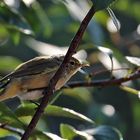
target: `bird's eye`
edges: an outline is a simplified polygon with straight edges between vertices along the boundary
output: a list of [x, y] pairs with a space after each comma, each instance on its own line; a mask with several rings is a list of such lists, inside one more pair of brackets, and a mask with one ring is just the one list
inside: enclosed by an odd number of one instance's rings
[[70, 61], [70, 63], [72, 66], [76, 63], [74, 61]]

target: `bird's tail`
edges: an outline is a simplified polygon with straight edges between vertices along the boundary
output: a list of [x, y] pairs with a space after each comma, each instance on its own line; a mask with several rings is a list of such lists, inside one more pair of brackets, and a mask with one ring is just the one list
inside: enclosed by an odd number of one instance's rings
[[9, 79], [8, 81], [4, 82], [0, 81], [0, 89], [5, 88], [8, 84], [10, 81]]
[[3, 101], [7, 99], [7, 96], [5, 94], [5, 89], [1, 89], [3, 90], [0, 90], [0, 101]]
[[6, 76], [0, 79], [0, 89], [3, 88], [5, 88], [8, 84], [10, 81], [9, 75], [6, 75]]
[[18, 95], [16, 94], [19, 93], [20, 93], [20, 86], [18, 85], [18, 81], [9, 81], [11, 80], [8, 81], [1, 85], [0, 94], [0, 101], [4, 101], [4, 100], [12, 98]]

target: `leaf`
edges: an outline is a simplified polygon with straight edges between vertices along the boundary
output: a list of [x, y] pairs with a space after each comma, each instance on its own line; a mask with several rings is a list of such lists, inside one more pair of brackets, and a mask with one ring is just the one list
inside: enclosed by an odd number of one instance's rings
[[34, 35], [33, 31], [32, 31], [30, 26], [26, 19], [25, 20], [24, 16], [19, 13], [20, 12], [15, 9], [10, 7], [3, 2], [2, 1], [0, 8], [0, 14], [1, 12], [0, 19], [1, 19], [0, 24], [4, 26], [2, 27], [5, 27], [9, 32], [10, 35], [12, 33], [11, 30], [15, 30], [27, 35]]
[[18, 117], [32, 116], [33, 116], [34, 112], [35, 114], [35, 109], [38, 107], [34, 104], [23, 104], [17, 108], [15, 112]]
[[50, 97], [50, 102], [49, 103], [50, 105], [54, 103], [62, 94], [62, 91], [59, 91], [59, 92], [53, 95], [51, 99]]
[[120, 132], [115, 128], [108, 126], [100, 126], [98, 127], [92, 130], [94, 131], [92, 132], [95, 139], [100, 140], [123, 140], [123, 138]]
[[111, 49], [105, 47], [99, 46], [96, 47], [102, 52], [106, 54], [110, 57], [112, 58], [113, 52]]
[[116, 1], [117, 0], [90, 0], [92, 1], [95, 8], [95, 11], [97, 11], [105, 9], [111, 5], [112, 3]]
[[88, 89], [87, 88], [79, 87], [77, 88], [71, 88], [63, 89], [63, 94], [73, 98], [80, 102], [85, 103], [83, 104], [87, 104], [92, 101], [92, 96]]
[[111, 68], [110, 72], [111, 72], [110, 78], [114, 77], [113, 76], [113, 72], [114, 66], [113, 59], [112, 55], [113, 57], [113, 51], [111, 49], [99, 46], [97, 48], [102, 52], [109, 56], [109, 57], [111, 61]]
[[140, 91], [132, 88], [131, 87], [123, 86], [125, 85], [119, 87], [121, 88], [121, 89], [132, 94], [137, 95], [138, 95], [138, 98], [140, 98]]
[[137, 66], [140, 66], [140, 58], [136, 57], [126, 56], [125, 58], [131, 63]]
[[12, 135], [13, 133], [5, 129], [1, 128], [0, 129], [0, 137], [4, 137]]
[[114, 13], [111, 8], [108, 7], [107, 9], [109, 13], [114, 24], [118, 32], [120, 29], [120, 24]]
[[18, 118], [7, 106], [2, 103], [0, 103], [0, 122], [3, 123], [14, 124], [14, 126], [22, 127], [22, 129], [24, 125], [23, 124]]
[[10, 56], [0, 56], [0, 61], [1, 59], [0, 66], [0, 71], [8, 71], [6, 70], [11, 71], [14, 69], [15, 69], [15, 67], [19, 65], [21, 62], [20, 60], [14, 57]]
[[40, 139], [43, 140], [66, 140], [57, 135], [52, 133], [43, 131], [35, 130], [33, 134], [32, 133], [31, 138], [33, 138], [34, 140], [35, 137]]
[[1, 125], [0, 128], [1, 126], [0, 131], [0, 137], [11, 136], [22, 136], [24, 132], [22, 129], [16, 128], [9, 125], [1, 124], [0, 125]]
[[69, 140], [79, 139], [82, 140], [91, 140], [89, 139], [93, 140], [93, 137], [90, 135], [84, 132], [80, 131], [79, 131], [75, 129], [71, 126], [66, 124], [61, 124], [60, 127], [60, 132], [62, 137]]
[[94, 121], [79, 113], [74, 111], [74, 110], [62, 107], [55, 106], [53, 105], [49, 105], [47, 109], [46, 108], [46, 112], [49, 116], [50, 115], [61, 117], [65, 117], [74, 119], [78, 119], [79, 120], [88, 122], [94, 124]]
[[45, 135], [52, 139], [53, 140], [66, 140], [62, 138], [55, 134], [46, 132], [43, 132], [44, 134]]
[[6, 28], [5, 29], [1, 23], [0, 26], [0, 46], [4, 45], [8, 40], [9, 36], [9, 34]]
[[[67, 108], [55, 106], [56, 105], [47, 105], [49, 106], [45, 109], [45, 113], [50, 116], [63, 117], [65, 117], [73, 119], [77, 119], [79, 120], [88, 122], [94, 124], [94, 121], [93, 121], [85, 116], [81, 114], [76, 112], [73, 110]], [[27, 116], [31, 116], [33, 115], [35, 111], [36, 105], [30, 104], [26, 105], [26, 103], [24, 106], [20, 106], [16, 111], [16, 115], [19, 117]]]
[[4, 26], [8, 31], [9, 29], [10, 34], [14, 31], [16, 31], [26, 35], [30, 35], [33, 36], [34, 35], [33, 31], [32, 31], [29, 29], [21, 27], [16, 25], [12, 25], [4, 23], [3, 27]]
[[50, 20], [49, 20], [45, 11], [42, 7], [38, 1], [34, 1], [32, 5], [32, 7], [38, 18], [42, 27], [43, 27], [43, 32], [45, 36], [49, 37], [52, 33], [53, 30]]
[[11, 36], [12, 39], [15, 45], [18, 45], [20, 41], [20, 33], [18, 32], [14, 32]]

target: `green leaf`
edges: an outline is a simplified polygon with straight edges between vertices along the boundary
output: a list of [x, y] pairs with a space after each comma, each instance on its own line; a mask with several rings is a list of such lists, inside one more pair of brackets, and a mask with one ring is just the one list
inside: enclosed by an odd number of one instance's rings
[[23, 104], [17, 108], [15, 112], [18, 117], [32, 116], [33, 116], [34, 112], [35, 113], [37, 106], [34, 104]]
[[[65, 117], [73, 119], [75, 119], [88, 122], [94, 124], [94, 121], [83, 115], [74, 111], [75, 110], [67, 109], [69, 108], [60, 107], [53, 105], [47, 105], [49, 106], [45, 109], [45, 113], [50, 116], [61, 117]], [[37, 106], [33, 104], [27, 104], [26, 106], [26, 104], [23, 106], [18, 107], [16, 111], [16, 115], [19, 117], [28, 116], [32, 116], [34, 113]]]
[[120, 29], [120, 24], [114, 13], [111, 8], [108, 7], [107, 9], [109, 13], [114, 24], [118, 32]]
[[132, 88], [130, 87], [128, 87], [123, 85], [119, 87], [121, 88], [121, 89], [132, 94], [138, 95], [139, 99], [140, 97], [140, 91]]
[[1, 124], [0, 128], [1, 126], [0, 131], [0, 137], [11, 136], [19, 136], [23, 135], [24, 131], [21, 129], [15, 127], [9, 126], [11, 125]]
[[0, 71], [8, 71], [6, 70], [11, 71], [17, 67], [21, 62], [20, 60], [14, 57], [10, 56], [0, 56], [0, 61], [1, 59], [0, 66]]
[[0, 123], [3, 123], [1, 124], [5, 123], [8, 124], [6, 123], [10, 124], [13, 124], [14, 126], [23, 127], [23, 124], [18, 118], [7, 106], [2, 103], [0, 103]]
[[113, 75], [113, 70], [114, 66], [113, 61], [113, 51], [111, 49], [99, 46], [97, 46], [98, 49], [105, 54], [109, 56], [111, 63], [111, 71], [110, 69], [111, 73], [110, 77], [114, 76]]
[[108, 126], [100, 126], [94, 129], [93, 130], [93, 135], [95, 139], [100, 140], [123, 140], [123, 138], [120, 132], [115, 128]]
[[113, 52], [111, 49], [105, 47], [99, 46], [96, 47], [102, 52], [106, 54], [111, 58], [112, 58]]
[[87, 104], [92, 101], [92, 96], [88, 89], [87, 88], [79, 87], [77, 88], [73, 88], [63, 89], [63, 94], [71, 97], [85, 104]]
[[105, 9], [111, 5], [109, 4], [111, 4], [115, 1], [117, 0], [90, 0], [92, 1], [96, 11]]
[[13, 133], [5, 129], [1, 128], [0, 129], [0, 137], [2, 137], [11, 136]]
[[136, 57], [126, 56], [125, 58], [131, 63], [137, 66], [140, 66], [140, 58]]
[[10, 34], [14, 32], [14, 31], [19, 32], [23, 34], [29, 35], [33, 36], [34, 34], [30, 29], [24, 28], [16, 25], [12, 25], [4, 23], [4, 25], [3, 25], [10, 33]]
[[43, 32], [45, 36], [49, 37], [52, 33], [53, 29], [50, 21], [47, 16], [45, 11], [42, 7], [38, 1], [34, 1], [32, 5], [32, 7], [38, 18], [42, 27], [43, 27]]
[[8, 40], [9, 36], [9, 34], [6, 28], [4, 28], [4, 27], [1, 23], [0, 25], [0, 46], [5, 44]]
[[20, 12], [15, 9], [10, 7], [4, 3], [2, 2], [0, 6], [0, 14], [1, 12], [0, 19], [1, 19], [0, 24], [4, 26], [2, 27], [5, 27], [9, 32], [10, 35], [12, 33], [11, 30], [15, 30], [27, 35], [34, 35], [33, 31], [32, 31], [30, 26], [26, 19], [25, 20], [24, 16], [19, 13]]
[[94, 121], [83, 115], [79, 113], [74, 111], [74, 110], [62, 107], [55, 106], [53, 105], [49, 105], [47, 109], [45, 110], [48, 115], [51, 115], [61, 117], [65, 117], [74, 119], [78, 119], [79, 120], [88, 122], [94, 124]]
[[32, 138], [34, 139], [34, 137], [38, 138], [42, 140], [66, 140], [57, 135], [49, 132], [41, 131], [37, 130], [35, 131], [34, 132], [31, 137]]
[[20, 41], [20, 33], [15, 31], [11, 36], [12, 39], [15, 45], [18, 45]]
[[92, 139], [94, 138], [90, 135], [84, 132], [79, 131], [75, 129], [71, 126], [66, 124], [61, 124], [60, 127], [60, 132], [62, 137], [69, 140], [79, 139], [82, 140], [87, 140]]
[[64, 140], [64, 139], [55, 134], [47, 132], [43, 132], [44, 135], [52, 139], [53, 140]]

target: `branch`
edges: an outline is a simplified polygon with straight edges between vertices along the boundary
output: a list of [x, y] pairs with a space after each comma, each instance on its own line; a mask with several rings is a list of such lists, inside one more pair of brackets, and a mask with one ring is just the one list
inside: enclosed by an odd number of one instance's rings
[[88, 82], [74, 82], [68, 83], [68, 86], [72, 88], [81, 87], [104, 87], [116, 85], [121, 85], [123, 83], [130, 81], [135, 80], [140, 78], [140, 72], [138, 72], [134, 74], [127, 77], [123, 77], [118, 79], [113, 79], [99, 80]]
[[[111, 79], [97, 80], [88, 82], [86, 81], [81, 81], [71, 82], [67, 83], [67, 87], [62, 87], [65, 88], [69, 88], [84, 87], [105, 87], [109, 86], [120, 85], [126, 82], [135, 80], [140, 78], [140, 71], [137, 71], [137, 72], [129, 76], [116, 79]], [[41, 90], [45, 89], [47, 87], [44, 87], [40, 88], [36, 88], [27, 90], [30, 92], [30, 91]]]
[[41, 103], [38, 108], [33, 117], [25, 132], [22, 137], [21, 140], [27, 140], [33, 131], [37, 124], [37, 123], [39, 120], [44, 111], [44, 110], [46, 107], [49, 101], [49, 97], [54, 93], [55, 86], [57, 82], [62, 75], [63, 71], [65, 71], [66, 66], [69, 62], [72, 56], [76, 51], [84, 33], [87, 26], [89, 22], [92, 18], [92, 17], [95, 13], [95, 10], [93, 6], [91, 8], [84, 19], [83, 20], [75, 36], [71, 42], [70, 46], [65, 57], [63, 62], [60, 67], [56, 73], [50, 81], [48, 88], [43, 91], [44, 95], [44, 97], [42, 99]]

